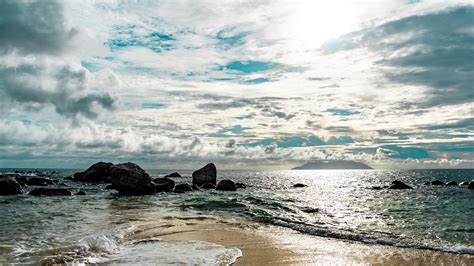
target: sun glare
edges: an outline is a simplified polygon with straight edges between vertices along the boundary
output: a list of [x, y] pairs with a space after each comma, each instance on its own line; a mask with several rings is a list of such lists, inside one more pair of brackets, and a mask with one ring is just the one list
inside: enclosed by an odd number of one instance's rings
[[291, 38], [298, 42], [302, 42], [304, 46], [318, 46], [325, 41], [340, 35], [351, 30], [355, 25], [355, 16], [352, 7], [348, 4], [340, 1], [336, 2], [303, 1], [298, 3], [290, 16], [285, 30]]

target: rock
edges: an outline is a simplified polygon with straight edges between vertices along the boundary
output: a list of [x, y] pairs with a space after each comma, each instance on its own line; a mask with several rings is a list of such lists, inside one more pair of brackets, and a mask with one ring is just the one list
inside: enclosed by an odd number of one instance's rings
[[20, 183], [20, 185], [25, 186], [27, 186], [28, 182], [28, 177], [24, 176], [17, 176], [15, 177], [16, 181]]
[[127, 163], [112, 165], [110, 168], [110, 174], [112, 185], [118, 190], [120, 194], [127, 195], [140, 195], [153, 194], [155, 191], [155, 184], [150, 176], [139, 166], [133, 163], [129, 162]]
[[217, 170], [214, 164], [210, 163], [208, 164], [202, 168], [193, 172], [192, 176], [193, 180], [193, 184], [197, 185], [197, 186], [201, 187], [203, 184], [208, 183], [216, 185], [217, 174]]
[[179, 184], [177, 185], [176, 185], [174, 189], [176, 190], [174, 191], [179, 190], [184, 192], [191, 191], [194, 189], [188, 184]]
[[63, 179], [65, 180], [74, 181], [74, 177], [72, 176], [68, 176]]
[[22, 187], [20, 183], [13, 177], [9, 176], [3, 176], [1, 177], [0, 178], [0, 195], [11, 195], [22, 194]]
[[389, 189], [413, 189], [412, 187], [405, 184], [404, 182], [400, 181], [393, 181], [391, 187], [390, 185]]
[[69, 196], [73, 195], [71, 191], [67, 189], [61, 188], [36, 188], [29, 193], [29, 195], [36, 196]]
[[433, 180], [435, 181], [432, 181], [431, 180], [430, 185], [443, 186], [445, 185], [445, 183], [441, 181], [437, 180]]
[[236, 188], [240, 188], [245, 189], [247, 187], [244, 183], [240, 183], [239, 182], [235, 183]]
[[104, 188], [107, 190], [112, 190], [116, 188], [111, 184], [108, 185]]
[[75, 194], [77, 195], [85, 195], [87, 194], [83, 191], [80, 191]]
[[173, 180], [166, 177], [162, 178], [155, 178], [153, 181], [155, 185], [155, 191], [158, 192], [168, 192], [172, 191], [175, 186], [175, 182]]
[[47, 186], [51, 184], [53, 184], [53, 180], [49, 179], [50, 178], [35, 177], [31, 177], [30, 179], [29, 177], [26, 184], [30, 186]]
[[462, 182], [458, 185], [463, 186], [468, 186], [469, 184], [469, 182], [465, 181]]
[[190, 187], [194, 190], [197, 191], [201, 190], [199, 188], [199, 187], [194, 184]]
[[79, 172], [74, 174], [73, 179], [75, 181], [93, 183], [110, 183], [111, 181], [110, 171], [113, 164], [109, 162], [110, 163], [102, 162], [98, 162], [89, 167], [88, 169], [83, 172]]
[[301, 183], [297, 183], [292, 186], [295, 188], [307, 187], [307, 185]]
[[446, 182], [446, 186], [458, 186], [458, 183], [455, 181], [451, 181], [447, 183]]
[[474, 181], [471, 181], [468, 186], [468, 189], [474, 189]]
[[202, 189], [216, 189], [216, 186], [214, 184], [208, 183], [206, 183], [204, 184], [198, 188]]
[[176, 189], [172, 192], [177, 193], [185, 193], [185, 191], [180, 190], [176, 190]]
[[221, 180], [217, 185], [216, 190], [225, 191], [236, 191], [236, 187], [233, 181], [231, 180]]
[[376, 190], [381, 190], [384, 188], [380, 186], [372, 186], [374, 187], [370, 187], [369, 189]]
[[174, 172], [174, 173], [169, 174], [164, 177], [181, 177], [181, 176], [178, 172]]

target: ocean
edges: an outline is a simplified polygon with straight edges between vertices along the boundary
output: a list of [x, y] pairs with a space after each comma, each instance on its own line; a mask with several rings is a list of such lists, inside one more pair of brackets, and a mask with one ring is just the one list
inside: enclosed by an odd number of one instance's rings
[[[277, 171], [218, 171], [218, 179], [229, 179], [247, 184], [247, 188], [232, 192], [208, 190], [188, 192], [183, 194], [163, 193], [146, 196], [120, 196], [113, 190], [105, 190], [106, 184], [90, 184], [73, 182], [61, 179], [81, 170], [47, 169], [40, 172], [65, 184], [55, 183], [52, 187], [68, 186], [75, 191], [86, 191], [86, 196], [50, 197], [36, 197], [26, 195], [31, 188], [25, 188], [23, 196], [0, 196], [0, 261], [4, 263], [79, 263], [90, 262], [94, 263], [121, 262], [138, 264], [148, 261], [156, 263], [217, 264], [228, 264], [234, 262], [241, 254], [240, 250], [202, 241], [168, 241], [135, 237], [146, 228], [163, 227], [163, 221], [194, 219], [206, 219], [248, 226], [268, 225], [287, 228], [300, 234], [391, 246], [427, 249], [456, 253], [474, 254], [474, 191], [461, 186], [426, 186], [425, 182], [435, 180], [460, 182], [474, 180], [474, 170], [299, 170]], [[400, 180], [414, 187], [414, 190], [375, 190], [370, 187], [388, 185], [394, 180]], [[173, 179], [178, 183], [191, 183], [191, 171], [179, 171], [184, 177]], [[146, 170], [151, 176], [158, 177], [177, 170]], [[294, 183], [304, 183], [308, 187], [292, 188]], [[0, 169], [4, 173], [11, 173], [18, 169]], [[154, 243], [152, 248], [141, 243]]]

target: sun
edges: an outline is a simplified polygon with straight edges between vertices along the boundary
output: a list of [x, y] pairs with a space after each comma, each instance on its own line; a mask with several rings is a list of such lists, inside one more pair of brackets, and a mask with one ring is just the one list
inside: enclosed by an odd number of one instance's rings
[[288, 37], [296, 41], [300, 42], [305, 46], [319, 46], [326, 40], [337, 37], [352, 30], [355, 25], [355, 15], [356, 11], [354, 5], [344, 1], [334, 1], [328, 2], [324, 1], [311, 1], [298, 1], [294, 3], [291, 14], [288, 16], [288, 20], [283, 28], [287, 33]]

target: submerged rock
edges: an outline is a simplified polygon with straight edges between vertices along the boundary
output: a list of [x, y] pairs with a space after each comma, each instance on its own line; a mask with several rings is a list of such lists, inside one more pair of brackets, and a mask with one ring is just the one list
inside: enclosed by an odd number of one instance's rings
[[14, 177], [10, 176], [0, 176], [0, 195], [11, 195], [22, 194], [22, 187], [21, 185]]
[[414, 189], [410, 186], [405, 184], [404, 182], [400, 181], [393, 181], [391, 187], [390, 185], [389, 189]]
[[176, 172], [163, 176], [166, 177], [181, 177], [181, 175], [177, 172]]
[[52, 180], [48, 178], [36, 177], [32, 177], [27, 179], [27, 183], [26, 184], [30, 186], [47, 186], [51, 184], [53, 184], [53, 180]]
[[83, 172], [79, 172], [74, 174], [72, 180], [81, 182], [96, 183], [110, 183], [111, 181], [110, 171], [113, 164], [109, 162], [110, 163], [102, 162], [98, 162], [89, 167], [88, 169]]
[[205, 166], [204, 167], [193, 172], [192, 176], [193, 180], [193, 184], [198, 185], [196, 186], [201, 186], [206, 183], [208, 183], [216, 185], [217, 174], [217, 170], [214, 164], [210, 163]]
[[446, 182], [446, 186], [458, 186], [458, 183], [455, 181], [451, 181], [447, 183]]
[[236, 188], [241, 188], [245, 189], [247, 187], [244, 183], [240, 183], [239, 182], [235, 183]]
[[119, 193], [125, 195], [140, 195], [153, 194], [155, 191], [155, 184], [150, 176], [139, 166], [133, 163], [129, 162], [127, 163], [112, 165], [110, 168], [110, 176], [112, 184]]
[[206, 183], [204, 184], [198, 188], [202, 189], [214, 189], [217, 187], [213, 184], [209, 183]]
[[75, 194], [77, 195], [85, 195], [87, 194], [83, 191], [80, 191]]
[[116, 188], [111, 184], [108, 185], [104, 188], [107, 190], [112, 190]]
[[191, 185], [187, 184], [180, 184], [176, 185], [174, 189], [175, 191], [178, 190], [185, 192], [189, 191], [193, 191], [193, 187], [192, 189]]
[[36, 196], [70, 196], [74, 194], [70, 191], [70, 190], [62, 188], [36, 188], [29, 193], [29, 195]]
[[307, 185], [301, 183], [297, 183], [292, 186], [295, 188], [307, 187]]
[[153, 181], [155, 185], [155, 191], [158, 192], [168, 192], [172, 191], [175, 186], [175, 182], [173, 180], [166, 177], [162, 178], [155, 178]]
[[369, 189], [376, 190], [381, 190], [384, 188], [380, 186], [372, 186], [374, 187], [370, 187]]
[[216, 190], [225, 191], [236, 191], [236, 187], [234, 182], [231, 180], [221, 180], [217, 185]]

